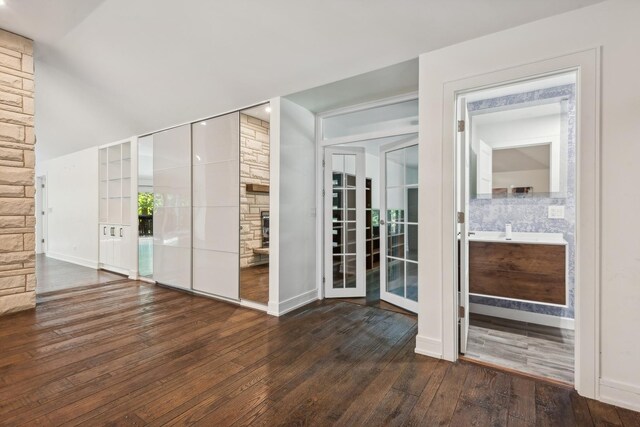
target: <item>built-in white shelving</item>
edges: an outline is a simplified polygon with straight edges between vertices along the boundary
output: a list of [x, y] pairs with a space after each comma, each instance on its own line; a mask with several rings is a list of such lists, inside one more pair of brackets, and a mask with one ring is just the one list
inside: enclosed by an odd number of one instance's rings
[[128, 252], [130, 235], [132, 194], [131, 193], [131, 141], [115, 144], [99, 149], [99, 211], [100, 261], [101, 267], [126, 274], [129, 272], [128, 259]]

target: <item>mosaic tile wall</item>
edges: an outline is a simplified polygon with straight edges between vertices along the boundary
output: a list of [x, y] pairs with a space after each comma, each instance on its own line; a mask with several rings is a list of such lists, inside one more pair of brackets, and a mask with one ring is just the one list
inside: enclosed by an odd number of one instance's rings
[[[473, 102], [468, 105], [469, 110], [473, 111], [538, 101], [551, 98], [568, 97], [568, 150], [567, 187], [566, 198], [533, 197], [519, 198], [475, 199], [470, 201], [469, 212], [469, 222], [470, 230], [481, 231], [504, 231], [506, 223], [511, 223], [514, 232], [540, 232], [563, 233], [568, 245], [569, 262], [568, 267], [568, 307], [561, 307], [475, 296], [471, 296], [470, 301], [474, 303], [570, 318], [574, 318], [575, 286], [575, 200], [576, 178], [576, 141], [575, 137], [576, 119], [575, 84], [570, 84], [546, 89]], [[548, 219], [548, 205], [565, 205], [565, 219]]]

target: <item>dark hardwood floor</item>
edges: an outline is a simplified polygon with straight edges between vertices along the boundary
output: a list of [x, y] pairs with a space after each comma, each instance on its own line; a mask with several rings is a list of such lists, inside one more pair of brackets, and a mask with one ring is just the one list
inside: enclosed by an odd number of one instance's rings
[[0, 424], [9, 426], [88, 425], [176, 425], [193, 424], [205, 426], [247, 425], [455, 425], [538, 425], [571, 426], [603, 425], [640, 426], [640, 414], [579, 397], [571, 390], [471, 364], [446, 362], [415, 354], [416, 318], [376, 308], [335, 301], [316, 302], [278, 319], [246, 308], [143, 283], [124, 280], [96, 286], [75, 288], [39, 297], [37, 309], [0, 318]]
[[266, 305], [268, 304], [269, 296], [269, 265], [267, 264], [253, 266], [240, 269], [240, 295], [241, 299], [255, 302]]
[[389, 303], [380, 299], [380, 268], [378, 267], [367, 271], [366, 276], [366, 296], [363, 298], [341, 298], [342, 301], [365, 306], [378, 308], [408, 315], [416, 316], [415, 314], [402, 308]]

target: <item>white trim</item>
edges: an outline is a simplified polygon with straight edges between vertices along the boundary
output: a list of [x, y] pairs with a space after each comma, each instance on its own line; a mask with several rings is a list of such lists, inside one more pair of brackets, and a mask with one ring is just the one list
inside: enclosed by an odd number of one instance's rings
[[163, 285], [165, 286], [172, 287], [178, 290], [184, 291], [192, 294], [209, 298], [238, 305], [241, 305], [239, 300], [233, 299], [218, 295], [212, 294], [194, 289], [175, 287], [177, 286]]
[[601, 378], [599, 382], [600, 396], [600, 401], [629, 409], [635, 411], [640, 411], [640, 387], [618, 381]]
[[123, 275], [127, 278], [131, 278], [130, 276], [130, 272], [129, 270], [124, 268], [107, 265], [102, 264], [98, 264], [97, 268], [103, 270], [114, 273]]
[[267, 313], [274, 316], [280, 316], [285, 314], [298, 308], [308, 304], [318, 299], [317, 296], [317, 289], [312, 289], [301, 294], [288, 299], [277, 304], [270, 301], [268, 307]]
[[265, 313], [268, 312], [268, 306], [263, 304], [257, 303], [252, 301], [244, 300], [240, 300], [239, 303], [240, 306], [248, 308], [265, 312]]
[[418, 99], [420, 93], [415, 91], [412, 92], [362, 103], [325, 111], [318, 114], [318, 118], [322, 119], [344, 114], [365, 110], [382, 106], [391, 105], [409, 101]]
[[502, 318], [524, 322], [560, 328], [574, 330], [575, 328], [575, 323], [574, 319], [564, 317], [554, 316], [546, 314], [537, 313], [501, 307], [488, 306], [483, 304], [471, 303], [469, 308], [470, 312], [489, 316]]
[[[324, 151], [326, 164], [324, 171], [325, 181], [324, 210], [322, 214], [325, 221], [324, 245], [325, 251], [324, 257], [327, 261], [324, 265], [324, 294], [327, 298], [346, 297], [357, 298], [366, 296], [366, 265], [365, 246], [366, 236], [365, 232], [366, 196], [365, 185], [366, 165], [365, 152], [364, 148], [332, 147], [326, 147]], [[355, 288], [334, 288], [333, 281], [333, 226], [333, 196], [334, 192], [333, 181], [333, 155], [351, 155], [355, 157], [356, 200], [356, 284]], [[339, 255], [344, 255], [346, 251], [346, 244], [343, 249]], [[346, 237], [346, 221], [344, 224], [343, 232]], [[347, 188], [346, 178], [341, 187]], [[348, 199], [344, 190], [344, 200]], [[348, 173], [343, 171], [343, 177]]]
[[419, 335], [416, 335], [416, 346], [414, 351], [419, 354], [440, 359], [443, 358], [442, 349], [443, 346], [441, 341], [433, 339]]
[[[316, 264], [321, 267], [316, 269], [316, 285], [317, 299], [325, 299], [325, 290], [323, 279], [325, 267], [324, 252], [324, 198], [322, 194], [324, 187], [324, 169], [323, 165], [325, 148], [340, 142], [340, 138], [324, 141], [322, 139], [322, 120], [329, 117], [389, 105], [415, 100], [419, 100], [419, 91], [409, 93], [331, 110], [316, 114], [315, 127], [316, 157], [316, 239]], [[406, 128], [400, 131], [396, 129], [396, 133], [389, 134], [385, 131], [357, 135], [348, 139], [350, 143], [380, 138], [391, 136], [403, 136]], [[407, 134], [417, 133], [419, 145], [419, 125], [411, 126], [412, 132]]]
[[324, 299], [324, 286], [323, 282], [324, 272], [324, 197], [322, 197], [322, 192], [324, 188], [324, 173], [325, 151], [319, 142], [321, 138], [321, 133], [320, 129], [322, 122], [320, 117], [316, 114], [315, 121], [316, 162], [316, 267], [316, 280], [317, 298], [320, 300]]
[[327, 146], [353, 143], [362, 141], [366, 141], [404, 135], [415, 134], [419, 133], [419, 127], [416, 125], [412, 126], [407, 126], [400, 128], [384, 129], [386, 130], [377, 131], [341, 137], [326, 139], [320, 141], [320, 146]]
[[280, 201], [280, 149], [281, 127], [281, 98], [277, 97], [270, 100], [271, 113], [270, 114], [270, 162], [269, 225], [270, 229], [269, 236], [269, 300], [267, 307], [267, 313], [272, 314], [268, 308], [279, 301], [280, 294], [279, 290], [280, 280], [279, 268], [280, 226], [280, 215], [279, 211]]
[[129, 211], [130, 219], [130, 229], [129, 233], [133, 235], [129, 240], [129, 249], [128, 251], [129, 259], [125, 261], [129, 269], [129, 278], [134, 280], [138, 278], [139, 270], [139, 233], [138, 210], [138, 184], [139, 172], [138, 168], [139, 164], [138, 151], [138, 137], [134, 136], [130, 138], [130, 202]]
[[[407, 185], [403, 177], [403, 185], [391, 186], [387, 186], [386, 183], [387, 168], [386, 170], [386, 156], [388, 152], [404, 149], [415, 146], [419, 147], [419, 134], [412, 134], [410, 138], [406, 138], [402, 140], [386, 144], [379, 147], [379, 196], [380, 212], [385, 223], [380, 224], [380, 262], [379, 262], [381, 274], [380, 275], [380, 299], [417, 314], [418, 312], [418, 301], [414, 301], [406, 297], [399, 296], [387, 291], [388, 258], [403, 261], [403, 275], [406, 282], [406, 262], [414, 263], [419, 266], [418, 261], [409, 260], [405, 258], [395, 257], [388, 255], [388, 223], [386, 218], [387, 206], [387, 200], [386, 193], [391, 188], [398, 188], [402, 189], [415, 188], [419, 189], [419, 184], [413, 185]], [[408, 210], [407, 206], [408, 200], [405, 196], [405, 201], [404, 209], [407, 214], [404, 225], [418, 225], [419, 231], [419, 214], [417, 223], [412, 223], [408, 221]], [[403, 170], [403, 174], [407, 171]]]
[[61, 261], [67, 262], [94, 269], [98, 270], [99, 264], [97, 261], [85, 258], [77, 257], [58, 253], [49, 251], [45, 255], [49, 258], [55, 259]]
[[578, 159], [577, 163], [576, 268], [576, 332], [575, 385], [579, 393], [585, 397], [598, 398], [600, 327], [599, 299], [600, 285], [600, 165], [600, 46], [547, 59], [527, 59], [495, 69], [490, 62], [473, 64], [469, 67], [459, 67], [460, 73], [453, 71], [454, 64], [431, 62], [433, 54], [420, 55], [420, 138], [425, 150], [421, 150], [420, 182], [429, 184], [420, 187], [420, 210], [423, 216], [429, 202], [428, 210], [431, 214], [426, 218], [420, 240], [419, 275], [421, 279], [419, 333], [435, 340], [441, 339], [443, 358], [454, 361], [458, 358], [458, 333], [457, 316], [455, 196], [456, 192], [455, 157], [455, 99], [458, 94], [507, 83], [514, 83], [574, 70], [578, 72], [577, 81]]

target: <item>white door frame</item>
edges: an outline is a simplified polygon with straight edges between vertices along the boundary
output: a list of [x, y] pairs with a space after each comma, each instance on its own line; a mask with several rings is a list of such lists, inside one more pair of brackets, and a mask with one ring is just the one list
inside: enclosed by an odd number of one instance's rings
[[[380, 220], [385, 222], [380, 223], [380, 299], [400, 307], [417, 314], [418, 312], [418, 302], [407, 299], [386, 291], [387, 267], [387, 244], [388, 240], [387, 233], [386, 204], [386, 156], [386, 152], [397, 150], [413, 146], [419, 144], [418, 134], [413, 135], [409, 135], [406, 139], [381, 146], [379, 151], [380, 171], [379, 187], [380, 195]], [[418, 225], [418, 233], [420, 233], [420, 229]], [[415, 264], [419, 265], [419, 261]]]
[[48, 189], [47, 180], [47, 174], [36, 177], [36, 184], [37, 209], [36, 214], [37, 228], [36, 245], [36, 253], [47, 254], [48, 234], [48, 229], [47, 225], [48, 219], [47, 205], [48, 207], [47, 194]]
[[468, 336], [470, 317], [469, 290], [469, 267], [468, 260], [469, 248], [468, 229], [469, 205], [469, 162], [470, 140], [469, 135], [472, 127], [469, 118], [466, 99], [462, 96], [457, 103], [457, 120], [463, 120], [465, 124], [461, 129], [459, 125], [456, 140], [459, 147], [456, 163], [459, 169], [458, 176], [461, 182], [455, 186], [460, 190], [457, 196], [457, 215], [462, 215], [457, 220], [459, 235], [456, 239], [456, 253], [458, 257], [456, 265], [458, 274], [454, 275], [457, 283], [456, 290], [458, 294], [458, 304], [461, 308], [458, 312], [458, 335], [459, 353], [465, 354], [467, 350]]
[[[365, 184], [366, 175], [365, 152], [364, 148], [330, 147], [324, 148], [325, 170], [325, 204], [323, 214], [324, 219], [325, 259], [324, 267], [325, 281], [324, 288], [325, 296], [330, 298], [339, 297], [366, 297], [366, 255], [365, 251], [366, 229], [366, 203], [365, 199], [366, 195]], [[355, 155], [356, 198], [356, 288], [337, 288], [332, 287], [333, 279], [333, 245], [328, 243], [333, 242], [333, 225], [332, 204], [327, 202], [333, 198], [333, 171], [331, 167], [331, 158], [333, 154]], [[346, 190], [343, 195], [346, 197]]]
[[392, 132], [386, 131], [355, 135], [345, 138], [325, 139], [322, 132], [324, 119], [338, 115], [416, 99], [418, 99], [418, 92], [412, 92], [406, 94], [336, 109], [316, 114], [315, 129], [316, 151], [316, 240], [316, 262], [319, 267], [316, 271], [316, 287], [319, 301], [325, 297], [323, 281], [324, 273], [324, 214], [324, 198], [322, 194], [324, 187], [324, 170], [323, 163], [325, 147], [341, 144], [358, 142], [383, 138], [391, 136], [398, 136], [419, 133], [418, 125], [393, 130]]
[[456, 156], [454, 143], [456, 135], [456, 96], [484, 88], [503, 85], [508, 82], [517, 82], [573, 70], [577, 71], [576, 95], [577, 101], [577, 133], [576, 231], [575, 348], [575, 387], [580, 394], [587, 397], [598, 398], [600, 322], [599, 310], [600, 274], [600, 150], [599, 126], [600, 104], [600, 48], [595, 48], [576, 53], [444, 83], [443, 110], [442, 146], [442, 194], [441, 241], [432, 243], [431, 251], [422, 251], [423, 256], [434, 250], [433, 244], [441, 243], [442, 263], [441, 269], [442, 287], [442, 356], [446, 359], [455, 361], [458, 357], [458, 346], [457, 279], [456, 274], [457, 256], [454, 248], [457, 241], [455, 205], [456, 185]]

